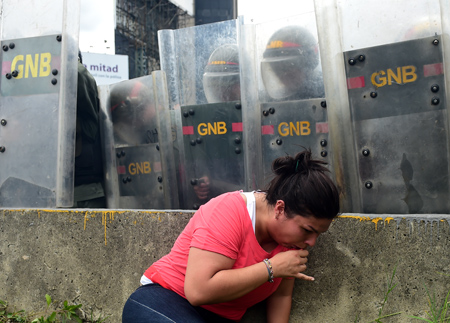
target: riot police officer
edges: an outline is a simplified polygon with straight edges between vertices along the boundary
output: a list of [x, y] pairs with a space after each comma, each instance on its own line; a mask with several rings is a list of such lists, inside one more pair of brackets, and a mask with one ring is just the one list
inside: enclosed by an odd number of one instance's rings
[[[211, 54], [205, 67], [203, 77], [203, 86], [206, 98], [209, 104], [216, 104], [212, 107], [215, 120], [227, 120], [227, 110], [222, 109], [220, 103], [231, 102], [240, 102], [240, 88], [239, 55], [238, 46], [235, 44], [225, 44], [215, 49]], [[231, 191], [244, 188], [239, 184], [243, 179], [243, 174], [237, 170], [232, 173], [220, 171], [224, 168], [223, 160], [214, 158], [204, 151], [204, 156], [198, 159], [196, 166], [196, 173], [200, 175], [193, 188], [196, 195], [200, 203], [205, 202], [211, 198], [225, 192]], [[225, 145], [229, 145], [226, 141]]]
[[235, 44], [226, 44], [217, 48], [210, 56], [203, 75], [203, 85], [206, 98], [209, 103], [227, 102], [240, 100], [240, 85], [239, 62], [239, 57], [238, 46]]
[[75, 166], [74, 207], [83, 208], [102, 208], [106, 207], [106, 202], [104, 190], [103, 169], [103, 164], [101, 150], [100, 134], [99, 115], [99, 103], [97, 85], [95, 80], [82, 63], [82, 55], [79, 50], [78, 58], [77, 108], [76, 131]]
[[302, 27], [293, 25], [284, 27], [275, 32], [268, 41], [261, 63], [261, 69], [262, 79], [266, 90], [272, 99], [281, 101], [306, 99], [324, 97], [324, 89], [321, 74], [318, 68], [319, 62], [318, 43], [312, 34], [306, 29]]
[[138, 80], [129, 80], [131, 81], [121, 82], [115, 85], [111, 89], [111, 113], [114, 126], [114, 135], [115, 143], [121, 145], [133, 146], [158, 142], [158, 136], [156, 128], [156, 111], [152, 99], [151, 92], [148, 87]]

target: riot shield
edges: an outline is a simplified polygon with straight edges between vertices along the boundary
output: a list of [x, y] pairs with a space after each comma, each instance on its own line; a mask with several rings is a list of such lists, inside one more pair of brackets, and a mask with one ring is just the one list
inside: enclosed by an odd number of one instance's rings
[[173, 153], [173, 143], [174, 137], [172, 133], [165, 75], [162, 71], [154, 71], [151, 75], [110, 85], [100, 86], [101, 113], [101, 128], [106, 172], [105, 189], [108, 208], [149, 209], [174, 209], [179, 208], [177, 190], [176, 175]]
[[311, 150], [314, 157], [330, 163], [329, 153], [331, 147], [328, 136], [327, 106], [325, 99], [320, 60], [315, 18], [313, 11], [284, 19], [255, 25], [242, 25], [240, 37], [243, 60], [242, 69], [244, 83], [242, 87], [243, 122], [248, 130], [244, 135], [246, 147], [246, 179], [249, 186], [255, 189], [264, 187], [272, 177], [272, 166], [273, 159], [287, 155], [293, 156], [306, 148]]
[[1, 4], [0, 27], [2, 70], [0, 84], [0, 168], [0, 207], [71, 207], [73, 203], [75, 147], [77, 62], [79, 23], [79, 2], [66, 0], [17, 1], [11, 0], [3, 0]]
[[442, 5], [437, 1], [417, 1], [412, 7], [408, 1], [364, 3], [364, 10], [360, 10], [361, 3], [357, 1], [335, 1], [321, 0], [316, 2], [316, 10], [321, 42], [325, 49], [322, 57], [330, 112], [330, 131], [337, 138], [335, 150], [340, 153], [339, 164], [335, 165], [342, 175], [339, 184], [344, 194], [344, 211], [371, 213], [449, 213], [449, 149], [447, 89], [448, 85], [445, 78], [448, 73], [445, 61], [445, 48], [448, 32], [442, 27], [448, 25], [448, 12], [441, 12]]
[[161, 62], [161, 68], [167, 75], [171, 110], [177, 135], [178, 174], [183, 208], [196, 209], [210, 199], [225, 192], [244, 188], [244, 177], [242, 133], [243, 129], [240, 99], [239, 53], [237, 46], [236, 19], [223, 22], [176, 30], [163, 30], [158, 32]]

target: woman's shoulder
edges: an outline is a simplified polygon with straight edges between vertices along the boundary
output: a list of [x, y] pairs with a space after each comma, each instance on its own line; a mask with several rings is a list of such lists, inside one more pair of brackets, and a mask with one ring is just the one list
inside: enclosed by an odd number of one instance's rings
[[224, 193], [212, 199], [202, 206], [198, 211], [205, 217], [212, 217], [216, 216], [229, 218], [233, 214], [244, 214], [247, 207], [247, 202], [245, 197], [242, 191], [234, 191], [232, 192]]
[[234, 191], [230, 192], [224, 193], [210, 200], [206, 205], [209, 204], [220, 203], [224, 202], [240, 204], [242, 203], [246, 204], [247, 200], [247, 196], [246, 198], [244, 191]]

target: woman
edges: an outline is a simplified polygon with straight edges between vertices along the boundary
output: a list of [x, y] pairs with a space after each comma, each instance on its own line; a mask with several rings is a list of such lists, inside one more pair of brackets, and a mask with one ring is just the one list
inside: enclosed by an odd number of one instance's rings
[[142, 286], [132, 294], [125, 305], [123, 313], [123, 323], [152, 322], [232, 322], [240, 320], [248, 308], [267, 298], [267, 322], [288, 322], [295, 278], [313, 281], [313, 277], [305, 275], [308, 254], [307, 248], [314, 246], [318, 236], [327, 230], [333, 219], [339, 212], [339, 196], [335, 185], [327, 175], [328, 171], [323, 161], [312, 159], [310, 150], [306, 150], [293, 157], [287, 156], [276, 159], [272, 166], [275, 174], [266, 191], [249, 193], [233, 192], [221, 195], [209, 201], [198, 210], [178, 238], [169, 254], [153, 264], [144, 274], [141, 280]]

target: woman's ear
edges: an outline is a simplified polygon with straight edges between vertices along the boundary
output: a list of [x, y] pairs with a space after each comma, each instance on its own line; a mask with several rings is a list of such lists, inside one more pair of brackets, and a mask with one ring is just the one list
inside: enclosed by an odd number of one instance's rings
[[277, 200], [277, 201], [274, 208], [275, 212], [275, 216], [277, 220], [280, 215], [284, 214], [285, 208], [285, 204], [283, 200]]

